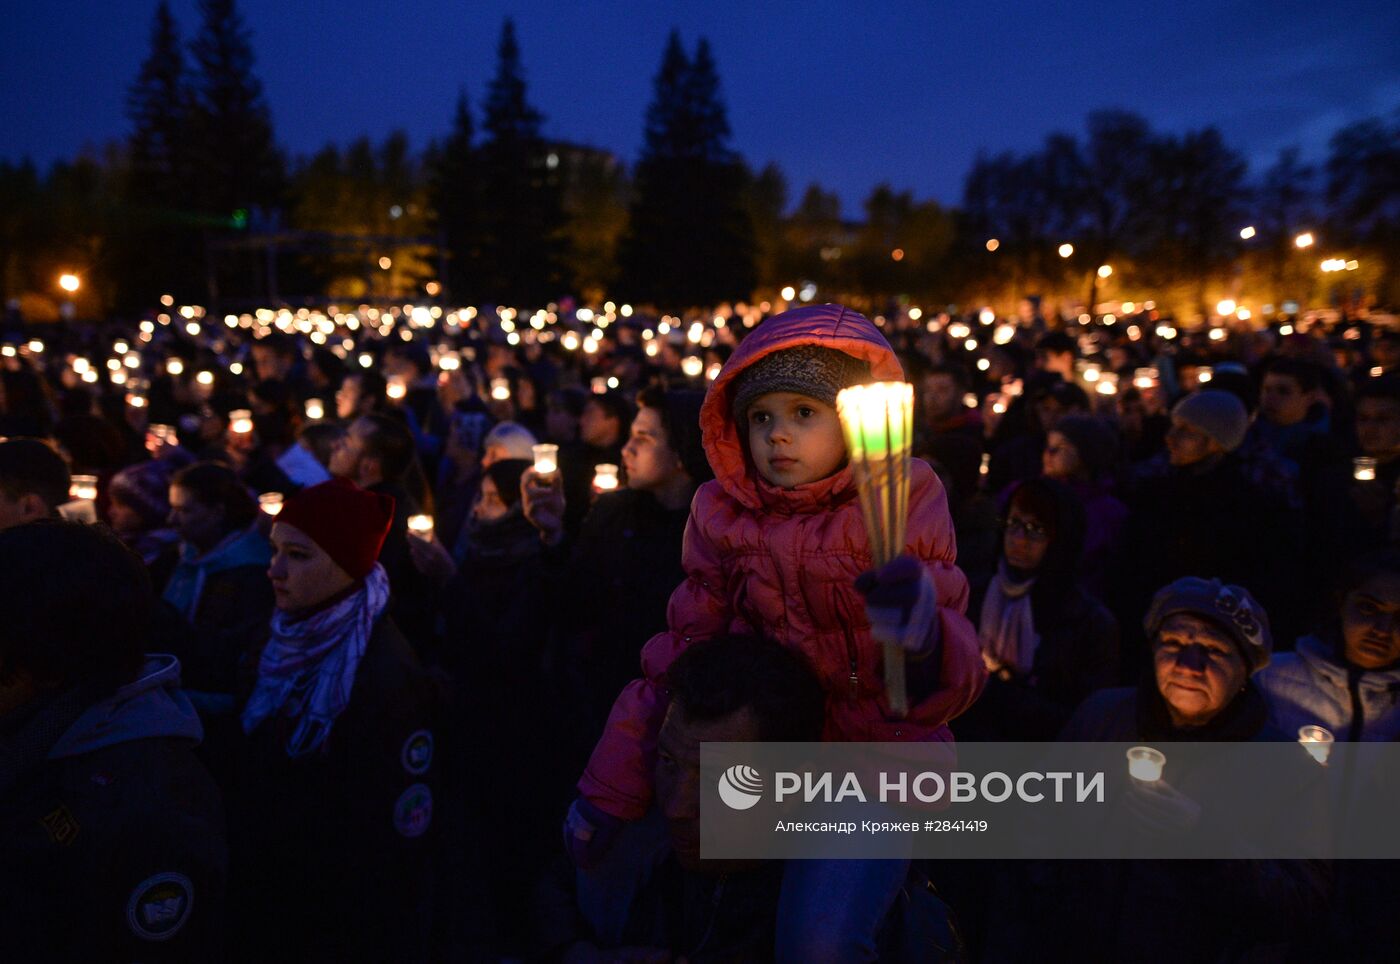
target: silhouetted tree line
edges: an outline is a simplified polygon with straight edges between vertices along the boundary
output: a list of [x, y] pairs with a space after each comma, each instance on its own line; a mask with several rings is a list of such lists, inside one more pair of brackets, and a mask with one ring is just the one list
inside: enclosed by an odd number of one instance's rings
[[[1137, 291], [1174, 291], [1183, 310], [1204, 310], [1215, 292], [1241, 288], [1306, 302], [1364, 287], [1380, 302], [1400, 302], [1400, 110], [1337, 131], [1326, 164], [1313, 169], [1291, 148], [1257, 177], [1214, 127], [1167, 135], [1127, 111], [1090, 114], [1083, 135], [1053, 134], [1036, 151], [978, 156], [955, 211], [882, 183], [865, 199], [861, 218], [844, 218], [838, 196], [812, 183], [792, 205], [786, 177], [773, 163], [754, 172], [733, 147], [716, 61], [703, 38], [689, 54], [673, 32], [654, 80], [641, 154], [630, 169], [607, 151], [545, 139], [542, 114], [529, 102], [524, 64], [512, 22], [503, 24], [494, 74], [481, 100], [479, 128], [466, 90], [459, 93], [446, 135], [416, 154], [401, 131], [375, 143], [366, 137], [289, 162], [280, 149], [255, 70], [251, 38], [233, 0], [201, 0], [199, 32], [185, 45], [165, 0], [156, 7], [149, 50], [128, 93], [129, 136], [123, 143], [40, 172], [29, 162], [0, 162], [0, 296], [55, 301], [58, 272], [78, 269], [86, 282], [79, 298], [83, 314], [142, 311], [167, 292], [181, 301], [316, 297], [382, 299], [423, 295], [426, 285], [455, 302], [535, 305], [565, 296], [613, 297], [675, 310], [748, 298], [789, 284], [875, 306], [902, 296], [931, 303], [999, 299], [1037, 291], [1089, 306]], [[1363, 270], [1319, 278], [1318, 260], [1332, 253], [1360, 261]], [[1304, 230], [1321, 239], [1316, 247], [1300, 251], [1293, 241]]]

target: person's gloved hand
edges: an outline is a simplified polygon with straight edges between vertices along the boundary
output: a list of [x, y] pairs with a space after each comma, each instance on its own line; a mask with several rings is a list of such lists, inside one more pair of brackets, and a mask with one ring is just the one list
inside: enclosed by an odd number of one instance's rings
[[600, 810], [581, 796], [575, 800], [569, 810], [563, 827], [565, 847], [576, 867], [587, 870], [597, 865], [610, 848], [613, 840], [624, 821]]
[[871, 625], [872, 636], [879, 642], [898, 645], [918, 661], [934, 653], [938, 644], [937, 599], [934, 583], [926, 567], [911, 555], [902, 554], [877, 570], [865, 572], [856, 579], [856, 588], [864, 597], [866, 613]]
[[1130, 786], [1125, 798], [1125, 807], [1145, 829], [1161, 833], [1182, 833], [1192, 831], [1200, 821], [1202, 810], [1201, 805], [1163, 780], [1149, 781], [1130, 779]]

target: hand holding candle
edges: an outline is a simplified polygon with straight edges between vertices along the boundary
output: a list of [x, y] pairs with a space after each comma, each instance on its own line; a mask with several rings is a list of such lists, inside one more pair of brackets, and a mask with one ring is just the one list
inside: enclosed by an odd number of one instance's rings
[[[904, 551], [909, 496], [909, 452], [912, 439], [913, 386], [906, 383], [886, 382], [848, 387], [837, 394], [836, 406], [846, 440], [850, 463], [855, 478], [873, 561], [877, 567], [885, 567]], [[883, 639], [886, 697], [893, 715], [900, 719], [908, 713], [908, 701], [905, 680], [905, 650], [896, 632], [895, 638]]]

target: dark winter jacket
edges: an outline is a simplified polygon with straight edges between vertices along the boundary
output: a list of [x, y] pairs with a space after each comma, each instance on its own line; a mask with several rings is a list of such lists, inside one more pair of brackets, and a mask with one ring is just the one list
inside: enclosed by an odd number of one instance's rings
[[224, 926], [227, 865], [223, 808], [217, 788], [192, 751], [202, 734], [199, 718], [178, 688], [180, 665], [171, 655], [149, 656], [136, 680], [95, 699], [76, 689], [47, 698], [0, 720], [0, 958], [9, 961], [218, 961], [226, 958]]
[[419, 960], [425, 958], [429, 907], [427, 870], [436, 811], [444, 805], [435, 796], [439, 753], [434, 686], [389, 616], [378, 620], [356, 673], [348, 706], [336, 721], [320, 753], [293, 760], [284, 749], [285, 724], [278, 716], [265, 721], [244, 740], [223, 786], [228, 800], [231, 854], [230, 903], [234, 933], [243, 941], [239, 952], [249, 960]]

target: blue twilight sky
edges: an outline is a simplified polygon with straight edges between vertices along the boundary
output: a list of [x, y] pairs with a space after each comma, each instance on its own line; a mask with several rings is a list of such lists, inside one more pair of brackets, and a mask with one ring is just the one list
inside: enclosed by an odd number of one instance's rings
[[[1174, 132], [1213, 123], [1260, 170], [1283, 147], [1296, 144], [1312, 159], [1323, 157], [1329, 134], [1351, 120], [1400, 109], [1400, 4], [1390, 0], [1178, 0], [1174, 3], [956, 2], [797, 0], [600, 0], [572, 2], [472, 0], [240, 0], [280, 142], [294, 154], [307, 154], [325, 143], [404, 128], [417, 148], [445, 132], [458, 87], [465, 86], [476, 109], [491, 72], [501, 20], [515, 17], [533, 103], [546, 115], [546, 135], [605, 147], [634, 160], [651, 83], [669, 29], [678, 28], [688, 49], [704, 34], [716, 51], [736, 147], [756, 166], [776, 160], [788, 174], [793, 201], [811, 180], [841, 193], [847, 216], [858, 216], [860, 199], [879, 181], [951, 204], [960, 197], [963, 176], [977, 152], [1032, 149], [1052, 130], [1080, 131], [1085, 113], [1104, 106], [1138, 110], [1154, 127]], [[0, 157], [47, 163], [125, 133], [124, 94], [147, 50], [154, 0], [0, 0]], [[186, 39], [198, 28], [197, 0], [171, 0]]]

